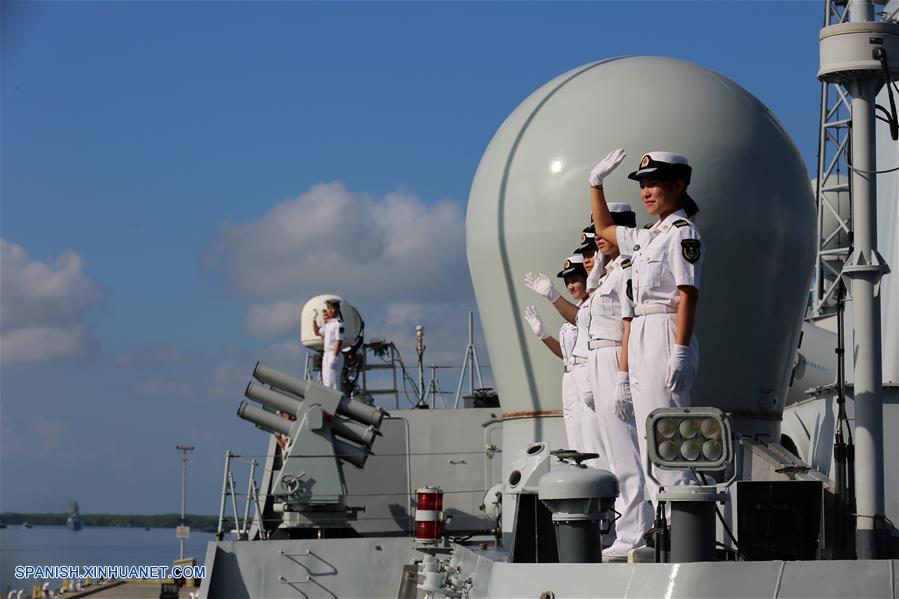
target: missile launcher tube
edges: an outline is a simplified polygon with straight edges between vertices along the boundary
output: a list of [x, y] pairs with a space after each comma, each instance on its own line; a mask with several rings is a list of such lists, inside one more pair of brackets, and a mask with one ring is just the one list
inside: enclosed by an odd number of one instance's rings
[[311, 382], [297, 378], [273, 368], [261, 362], [257, 362], [253, 375], [256, 379], [273, 387], [286, 390], [297, 395], [301, 398], [305, 398], [308, 389]]
[[251, 381], [248, 385], [245, 392], [245, 397], [262, 404], [267, 407], [294, 415], [296, 415], [301, 406], [300, 402], [277, 391]]
[[338, 439], [334, 439], [333, 443], [335, 455], [337, 458], [348, 462], [360, 469], [363, 468], [369, 454], [366, 449], [357, 447]]
[[[305, 399], [310, 387], [313, 383], [279, 371], [258, 361], [254, 371], [254, 378], [273, 387], [287, 391]], [[338, 414], [375, 427], [379, 427], [384, 415], [383, 410], [343, 396], [340, 400], [337, 409]]]
[[336, 435], [363, 446], [370, 447], [378, 433], [376, 429], [372, 426], [365, 427], [353, 421], [336, 417], [331, 423], [332, 432]]
[[259, 408], [245, 402], [241, 402], [237, 412], [239, 417], [255, 424], [267, 431], [273, 433], [279, 433], [283, 435], [290, 435], [291, 423], [283, 419], [278, 416]]

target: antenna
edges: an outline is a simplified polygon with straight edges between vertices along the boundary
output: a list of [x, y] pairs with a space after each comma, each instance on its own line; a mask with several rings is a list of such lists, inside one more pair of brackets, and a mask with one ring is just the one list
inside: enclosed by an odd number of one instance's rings
[[473, 312], [469, 312], [468, 317], [468, 344], [465, 351], [465, 357], [462, 364], [459, 382], [457, 387], [454, 404], [454, 409], [459, 407], [459, 403], [461, 398], [461, 393], [466, 373], [466, 368], [468, 369], [469, 387], [469, 395], [472, 395], [474, 391], [474, 375], [477, 375], [479, 389], [484, 387], [476, 350], [473, 339]]
[[[877, 220], [876, 213], [877, 179], [875, 121], [877, 106], [875, 97], [884, 84], [890, 85], [891, 73], [899, 73], [899, 24], [875, 20], [874, 3], [870, 0], [852, 0], [848, 5], [849, 21], [825, 26], [820, 33], [820, 67], [818, 78], [828, 83], [842, 84], [851, 97], [850, 112], [850, 186], [852, 194], [851, 243], [852, 251], [842, 266], [841, 276], [848, 279], [853, 306], [853, 321], [856, 347], [854, 370], [855, 427], [856, 547], [858, 559], [877, 559], [885, 531], [881, 525], [885, 519], [884, 476], [881, 310], [879, 289], [882, 277], [890, 270], [877, 248]], [[896, 121], [895, 109], [881, 109]]]

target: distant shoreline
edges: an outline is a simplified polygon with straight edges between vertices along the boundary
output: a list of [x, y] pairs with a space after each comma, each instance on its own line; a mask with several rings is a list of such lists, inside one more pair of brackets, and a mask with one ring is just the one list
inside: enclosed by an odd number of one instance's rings
[[[180, 515], [175, 513], [150, 515], [96, 514], [81, 514], [82, 523], [86, 527], [100, 527], [173, 528], [179, 525]], [[59, 513], [35, 513], [1, 512], [0, 517], [0, 522], [8, 526], [19, 526], [26, 522], [36, 526], [65, 526], [71, 512]], [[197, 529], [216, 528], [218, 524], [218, 516], [192, 515], [188, 514], [184, 517], [190, 527]]]

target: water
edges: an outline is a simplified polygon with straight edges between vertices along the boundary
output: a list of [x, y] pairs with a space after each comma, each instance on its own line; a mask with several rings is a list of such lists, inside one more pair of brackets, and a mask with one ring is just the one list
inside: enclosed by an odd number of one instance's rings
[[[158, 528], [147, 531], [142, 528], [86, 527], [79, 531], [73, 531], [63, 526], [38, 526], [28, 529], [10, 525], [7, 529], [0, 529], [0, 590], [5, 598], [9, 589], [25, 588], [29, 597], [32, 584], [42, 584], [47, 581], [21, 580], [14, 577], [15, 565], [51, 566], [60, 565], [102, 566], [107, 565], [163, 565], [170, 566], [172, 561], [179, 557], [179, 542], [175, 537], [175, 529]], [[203, 565], [207, 543], [214, 538], [214, 534], [192, 530], [190, 538], [185, 542], [185, 557], [196, 557], [198, 565]], [[50, 587], [55, 589], [61, 587], [61, 580], [50, 581]]]

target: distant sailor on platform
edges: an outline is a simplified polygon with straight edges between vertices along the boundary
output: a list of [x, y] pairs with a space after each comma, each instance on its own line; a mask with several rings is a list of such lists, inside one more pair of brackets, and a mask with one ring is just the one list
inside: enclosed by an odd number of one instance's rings
[[317, 319], [318, 315], [317, 309], [313, 311], [313, 333], [323, 338], [322, 377], [322, 384], [336, 390], [340, 390], [340, 379], [344, 361], [342, 351], [345, 327], [340, 309], [340, 301], [335, 299], [326, 300], [325, 320], [324, 324], [320, 326]]

